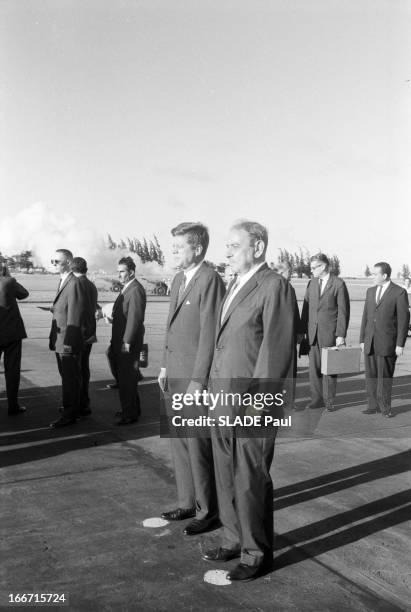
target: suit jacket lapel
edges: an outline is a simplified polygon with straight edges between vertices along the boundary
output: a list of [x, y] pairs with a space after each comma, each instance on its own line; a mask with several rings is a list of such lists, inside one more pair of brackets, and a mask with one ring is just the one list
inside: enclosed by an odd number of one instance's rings
[[203, 268], [204, 263], [202, 263], [193, 278], [189, 282], [186, 287], [180, 299], [179, 300], [178, 294], [182, 276], [185, 272], [181, 272], [180, 282], [176, 286], [176, 292], [175, 297], [174, 310], [170, 318], [169, 325], [170, 326], [175, 317], [184, 303], [187, 297], [192, 290]]
[[393, 286], [392, 280], [389, 285], [385, 291], [380, 298], [380, 300], [378, 304], [376, 304], [376, 296], [378, 288], [377, 286], [376, 289], [376, 290], [374, 294], [374, 302], [377, 309], [381, 304], [381, 303], [387, 295], [391, 290]]
[[70, 272], [69, 274], [61, 285], [60, 285], [53, 302], [53, 304], [55, 303], [63, 290], [71, 281], [73, 277], [73, 274]]
[[[266, 264], [258, 269], [256, 273], [252, 276], [238, 292], [233, 299], [225, 315], [224, 319], [221, 323], [218, 332], [218, 337], [225, 326], [231, 315], [233, 311], [258, 285], [258, 280], [260, 272], [264, 271], [268, 268]], [[221, 319], [222, 306], [221, 305], [219, 316], [220, 316], [219, 323]]]
[[[320, 299], [322, 299], [325, 293], [330, 289], [333, 284], [333, 277], [334, 276], [330, 275], [328, 280], [321, 294]], [[318, 285], [317, 286], [318, 288]]]

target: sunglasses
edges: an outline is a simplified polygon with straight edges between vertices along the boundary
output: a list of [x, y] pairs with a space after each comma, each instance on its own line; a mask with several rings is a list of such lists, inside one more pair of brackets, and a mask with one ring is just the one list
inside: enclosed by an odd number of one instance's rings
[[57, 265], [63, 263], [62, 261], [55, 259], [51, 259], [51, 264], [53, 265]]

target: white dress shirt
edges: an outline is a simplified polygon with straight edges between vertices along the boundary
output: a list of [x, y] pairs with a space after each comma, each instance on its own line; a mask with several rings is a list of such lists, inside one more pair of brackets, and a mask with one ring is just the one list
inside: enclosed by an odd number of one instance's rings
[[[376, 299], [376, 303], [378, 303], [382, 298], [382, 297], [386, 291], [389, 286], [391, 282], [389, 279], [388, 281], [382, 284], [377, 286]], [[382, 288], [381, 292], [379, 295], [379, 290], [380, 286]]]
[[71, 273], [72, 272], [68, 271], [60, 274], [60, 281], [58, 291], [60, 291], [60, 290], [66, 281], [68, 277]]
[[186, 271], [184, 271], [185, 278], [186, 280], [185, 284], [186, 288], [187, 286], [194, 276], [199, 269], [203, 262], [201, 260], [201, 262], [191, 269]]
[[229, 308], [234, 298], [245, 284], [249, 281], [252, 277], [266, 262], [265, 261], [252, 267], [248, 272], [241, 276], [238, 276], [232, 287], [228, 296], [223, 306], [221, 314], [221, 323], [222, 323]]
[[322, 295], [324, 291], [325, 287], [328, 282], [330, 277], [330, 273], [328, 273], [323, 277], [319, 277], [319, 281], [321, 278], [322, 282], [320, 295]]

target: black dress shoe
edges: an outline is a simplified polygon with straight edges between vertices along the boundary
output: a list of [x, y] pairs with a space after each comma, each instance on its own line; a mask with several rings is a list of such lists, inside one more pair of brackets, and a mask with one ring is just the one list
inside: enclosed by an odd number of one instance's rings
[[236, 558], [240, 557], [241, 553], [240, 549], [227, 549], [223, 547], [219, 547], [212, 549], [210, 549], [202, 553], [202, 559], [212, 562], [226, 562]]
[[330, 403], [331, 404], [327, 404], [326, 408], [327, 412], [334, 412], [338, 410], [338, 407], [337, 407]]
[[16, 409], [8, 411], [8, 415], [12, 416], [13, 415], [18, 415], [23, 413], [26, 412], [27, 408], [25, 407], [17, 407]]
[[67, 426], [72, 425], [76, 423], [76, 419], [74, 418], [60, 417], [59, 419], [50, 423], [50, 427], [53, 428], [58, 428]]
[[121, 426], [131, 425], [132, 424], [137, 422], [139, 420], [136, 418], [126, 418], [122, 417], [118, 422], [117, 420], [116, 425]]
[[300, 405], [295, 404], [293, 409], [294, 409], [295, 413], [296, 412], [304, 411], [306, 408], [306, 406], [304, 405], [298, 404]]
[[123, 413], [122, 410], [118, 410], [115, 412], [115, 416], [117, 416], [121, 417]]
[[324, 405], [318, 404], [308, 404], [307, 408], [308, 407], [310, 409], [323, 409], [324, 407]]
[[111, 383], [106, 385], [106, 388], [114, 390], [112, 389], [118, 389], [118, 384], [116, 383]]
[[367, 409], [363, 411], [362, 410], [362, 414], [368, 414], [366, 415], [375, 414], [378, 412], [376, 409]]
[[172, 521], [183, 520], [195, 517], [196, 513], [195, 508], [178, 508], [176, 509], [162, 513], [161, 516], [163, 519]]
[[209, 519], [195, 519], [187, 525], [182, 534], [189, 536], [193, 535], [197, 535], [217, 528], [221, 526], [221, 524], [218, 518], [213, 518]]
[[272, 570], [273, 565], [272, 561], [269, 563], [264, 563], [260, 565], [254, 566], [247, 565], [242, 563], [239, 564], [232, 570], [227, 574], [227, 579], [231, 581], [241, 581], [245, 582], [253, 580], [265, 574]]
[[80, 410], [80, 415], [79, 413], [80, 418], [85, 418], [91, 415], [92, 413], [91, 409], [87, 408]]

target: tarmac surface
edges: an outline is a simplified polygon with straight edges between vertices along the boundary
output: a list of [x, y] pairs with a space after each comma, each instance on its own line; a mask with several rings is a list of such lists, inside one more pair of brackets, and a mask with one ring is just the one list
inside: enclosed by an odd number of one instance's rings
[[[184, 522], [170, 523], [158, 528], [148, 528], [142, 523], [175, 506], [176, 495], [168, 440], [159, 437], [159, 391], [156, 383], [168, 305], [166, 301], [148, 301], [145, 334], [150, 347], [149, 364], [141, 384], [142, 420], [130, 427], [115, 427], [114, 412], [119, 408], [118, 393], [105, 387], [111, 381], [104, 353], [111, 329], [103, 322], [98, 323], [98, 342], [92, 349], [91, 418], [60, 430], [51, 430], [48, 425], [56, 417], [61, 395], [55, 357], [47, 348], [50, 314], [37, 308], [35, 303], [19, 305], [30, 337], [23, 344], [21, 404], [27, 406], [27, 414], [8, 418], [4, 393], [0, 394], [0, 478], [2, 491], [0, 610], [9, 608], [10, 594], [35, 593], [65, 594], [69, 610], [230, 610], [279, 611], [286, 610], [389, 611], [411, 609], [410, 519], [411, 515], [410, 447], [411, 427], [411, 343], [397, 365], [393, 396], [394, 419], [385, 419], [380, 415], [363, 415], [365, 400], [363, 375], [343, 377], [338, 383], [338, 411], [332, 414], [314, 410], [292, 413], [293, 429], [278, 436], [272, 472], [275, 490], [275, 543], [273, 572], [251, 583], [216, 586], [203, 581], [207, 570], [229, 570], [237, 561], [221, 565], [203, 562], [200, 550], [218, 543], [219, 530], [197, 537], [183, 537]], [[303, 406], [308, 400], [307, 360], [299, 361], [298, 403]], [[362, 303], [354, 303], [348, 340], [356, 344]]]

